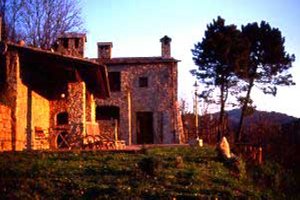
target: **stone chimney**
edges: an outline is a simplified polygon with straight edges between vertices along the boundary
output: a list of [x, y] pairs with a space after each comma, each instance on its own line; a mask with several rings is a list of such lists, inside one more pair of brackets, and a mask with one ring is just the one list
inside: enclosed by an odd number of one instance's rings
[[84, 56], [85, 43], [87, 42], [86, 34], [84, 33], [69, 32], [64, 34], [59, 37], [58, 38], [56, 44], [54, 44], [54, 47], [55, 51], [62, 53], [65, 55], [67, 55], [79, 57], [83, 58]]
[[98, 47], [98, 58], [101, 59], [111, 59], [111, 50], [113, 46], [112, 42], [99, 42], [97, 43]]
[[164, 58], [170, 58], [171, 56], [171, 49], [170, 45], [171, 41], [171, 37], [170, 39], [169, 37], [165, 35], [164, 37], [160, 39], [160, 41], [162, 44], [161, 48], [162, 54], [161, 56]]

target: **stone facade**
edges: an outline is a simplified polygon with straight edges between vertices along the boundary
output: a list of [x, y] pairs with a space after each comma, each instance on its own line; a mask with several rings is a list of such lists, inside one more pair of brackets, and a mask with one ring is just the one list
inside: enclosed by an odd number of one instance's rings
[[11, 110], [8, 106], [2, 105], [0, 103], [0, 151], [7, 151], [12, 150], [12, 141], [11, 128], [12, 130], [11, 121]]
[[[159, 144], [180, 143], [182, 140], [182, 129], [179, 129], [181, 121], [178, 110], [176, 106], [177, 98], [177, 60], [170, 57], [170, 44], [171, 39], [166, 36], [161, 39], [162, 45], [162, 57], [130, 58], [117, 58], [99, 57], [98, 61], [106, 64], [108, 68], [109, 74], [117, 72], [120, 74], [120, 91], [111, 91], [111, 97], [107, 99], [97, 99], [96, 102], [98, 107], [107, 106], [111, 106], [119, 108], [119, 138], [126, 141], [127, 144], [152, 143]], [[148, 129], [152, 129], [151, 139], [147, 141], [137, 139], [141, 133], [140, 126], [144, 114], [150, 116], [147, 123], [151, 123]], [[105, 132], [108, 128], [100, 130]], [[106, 54], [100, 52], [98, 55]], [[97, 49], [100, 51], [104, 49]]]

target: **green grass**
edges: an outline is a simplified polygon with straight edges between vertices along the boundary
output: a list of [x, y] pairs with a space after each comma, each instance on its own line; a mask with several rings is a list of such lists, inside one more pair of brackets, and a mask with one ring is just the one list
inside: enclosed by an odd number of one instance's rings
[[72, 152], [24, 152], [0, 153], [0, 199], [114, 199], [128, 199], [134, 197], [149, 199], [171, 198], [175, 197], [179, 199], [200, 199], [204, 197], [217, 197], [221, 199], [260, 199], [266, 191], [270, 192], [268, 188], [263, 189], [249, 178], [246, 173], [245, 165], [241, 159], [239, 162], [238, 171], [218, 160], [214, 148], [206, 146], [202, 148], [180, 147], [147, 149], [142, 153], [135, 153], [89, 152], [80, 151]]

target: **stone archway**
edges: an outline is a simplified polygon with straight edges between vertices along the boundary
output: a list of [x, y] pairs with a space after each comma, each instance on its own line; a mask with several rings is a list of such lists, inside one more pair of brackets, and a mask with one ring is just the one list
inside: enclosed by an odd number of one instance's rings
[[68, 112], [61, 112], [57, 114], [56, 117], [56, 125], [65, 125], [69, 123], [69, 116]]

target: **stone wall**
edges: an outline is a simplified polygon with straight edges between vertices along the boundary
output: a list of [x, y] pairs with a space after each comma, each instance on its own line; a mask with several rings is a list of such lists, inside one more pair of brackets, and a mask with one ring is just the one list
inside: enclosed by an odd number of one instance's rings
[[[49, 130], [50, 138], [50, 148], [56, 148], [56, 140], [59, 133], [67, 131], [70, 134], [73, 128], [82, 125], [83, 129], [82, 128], [82, 133], [86, 133], [86, 108], [88, 107], [86, 104], [86, 88], [84, 82], [76, 82], [74, 83], [68, 83], [68, 90], [67, 94], [63, 97], [50, 101], [50, 132]], [[63, 112], [68, 113], [68, 124], [58, 125], [57, 120], [57, 115]], [[89, 124], [89, 130], [94, 131], [94, 127]], [[80, 129], [76, 129], [76, 131]]]
[[48, 149], [49, 147], [48, 137], [49, 137], [50, 112], [50, 102], [46, 99], [35, 92], [33, 91], [31, 96], [32, 100], [31, 113], [31, 121], [32, 119], [31, 128], [31, 133], [32, 149]]
[[56, 126], [57, 126], [57, 122], [56, 120], [57, 114], [64, 112], [67, 112], [68, 104], [68, 99], [66, 98], [60, 98], [62, 99], [51, 100], [50, 103], [50, 129], [51, 129]]
[[[43, 129], [47, 131], [49, 127], [49, 120], [50, 106], [48, 100], [32, 90], [28, 86], [23, 83], [21, 75], [22, 68], [20, 66], [18, 52], [11, 51], [6, 54], [7, 87], [4, 93], [7, 99], [7, 103], [11, 110], [11, 124], [12, 146], [13, 150], [20, 150], [36, 148], [35, 145], [35, 128], [38, 127], [38, 129]], [[41, 147], [40, 143], [38, 146]]]
[[69, 83], [68, 85], [68, 89], [69, 101], [68, 106], [69, 120], [70, 124], [82, 124], [83, 126], [83, 133], [85, 133], [86, 117], [86, 86], [84, 82], [77, 82], [75, 83]]
[[22, 150], [26, 148], [26, 144], [27, 116], [27, 88], [22, 82], [20, 75], [20, 67], [18, 53], [13, 51], [11, 51], [6, 53], [6, 61], [7, 81], [6, 96], [8, 105], [11, 109], [12, 115], [12, 144], [13, 150]]
[[11, 123], [11, 110], [8, 106], [2, 105], [0, 103], [0, 151], [8, 151], [12, 150], [12, 139], [11, 128], [12, 130]]
[[115, 124], [114, 120], [99, 120], [97, 121], [99, 126], [100, 134], [105, 135], [112, 139], [114, 139]]
[[89, 122], [95, 123], [96, 117], [96, 107], [95, 100], [93, 94], [92, 94], [88, 92], [86, 92], [86, 121]]
[[[176, 133], [176, 120], [177, 80], [177, 64], [172, 62], [168, 63], [146, 64], [124, 65], [107, 66], [109, 71], [121, 71], [121, 92], [112, 92], [110, 98], [105, 100], [97, 99], [97, 105], [101, 105], [116, 106], [120, 108], [120, 131], [119, 138], [125, 140], [128, 145], [129, 143], [137, 144], [136, 129], [137, 129], [136, 125], [137, 121], [136, 116], [137, 112], [153, 112], [154, 143], [179, 143], [179, 134]], [[139, 87], [139, 77], [148, 77], [148, 87]]]
[[58, 114], [63, 112], [67, 112], [69, 117], [69, 123], [67, 124], [77, 123], [75, 124], [81, 123], [85, 123], [86, 121], [86, 107], [87, 109], [86, 100], [86, 90], [85, 83], [83, 82], [80, 82], [76, 83], [69, 83], [68, 86], [68, 93], [66, 97], [53, 100], [50, 101], [50, 127], [56, 127], [57, 123], [56, 119]]

